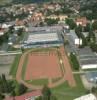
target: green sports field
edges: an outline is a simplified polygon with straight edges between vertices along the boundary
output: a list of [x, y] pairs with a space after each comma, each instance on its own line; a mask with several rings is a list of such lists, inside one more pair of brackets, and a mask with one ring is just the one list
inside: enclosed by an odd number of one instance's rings
[[16, 55], [16, 56], [10, 70], [10, 73], [8, 74], [12, 75], [13, 78], [17, 77], [16, 76], [18, 66], [20, 59], [21, 55]]

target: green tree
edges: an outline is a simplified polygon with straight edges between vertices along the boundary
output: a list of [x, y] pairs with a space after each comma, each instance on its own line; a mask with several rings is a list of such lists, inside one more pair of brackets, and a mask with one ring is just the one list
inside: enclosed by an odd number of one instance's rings
[[0, 93], [3, 93], [4, 92], [4, 88], [2, 83], [2, 79], [0, 75]]
[[91, 43], [90, 45], [90, 49], [91, 48], [93, 52], [97, 52], [97, 44], [93, 43]]
[[2, 94], [0, 94], [0, 100], [4, 100], [5, 96]]
[[19, 37], [20, 36], [23, 34], [23, 28], [19, 28], [21, 29], [18, 29], [17, 33]]
[[95, 34], [92, 30], [90, 30], [88, 36], [87, 37], [87, 41], [90, 43], [95, 43], [96, 39]]
[[84, 30], [85, 32], [89, 32], [90, 30], [90, 23], [87, 23], [85, 27], [84, 26]]
[[77, 59], [75, 54], [71, 53], [70, 55], [70, 59], [72, 66], [74, 70], [79, 70], [79, 66], [80, 67]]
[[74, 11], [69, 8], [65, 6], [64, 7], [63, 9], [62, 7], [62, 13], [65, 14], [69, 14], [74, 13], [72, 12]]
[[93, 22], [92, 26], [93, 30], [97, 30], [97, 21]]
[[13, 96], [13, 100], [15, 100], [15, 96], [16, 96], [15, 90], [14, 89], [11, 93], [11, 96]]
[[81, 34], [82, 30], [82, 26], [80, 25], [75, 28], [75, 32], [80, 39], [82, 34], [82, 32]]
[[50, 100], [51, 94], [51, 90], [46, 86], [44, 86], [42, 90], [42, 96], [43, 94], [42, 99], [43, 100]]
[[9, 85], [4, 74], [2, 74], [2, 85], [4, 89], [4, 91], [2, 92], [9, 93], [10, 91]]
[[76, 23], [72, 20], [74, 19], [68, 19], [68, 17], [65, 21], [68, 26], [69, 24], [70, 29], [74, 29], [76, 27]]
[[78, 47], [83, 47], [87, 45], [87, 43], [86, 39], [82, 33], [82, 28], [84, 28], [80, 25], [76, 27], [75, 30], [76, 35], [77, 33], [78, 38], [81, 38], [82, 40], [82, 45]]
[[15, 33], [14, 32], [14, 26], [10, 26], [8, 32], [11, 34]]
[[26, 93], [27, 90], [27, 86], [26, 88], [23, 84], [17, 84], [15, 91], [16, 95], [21, 95], [25, 93]]
[[46, 18], [45, 21], [47, 24], [48, 25], [50, 26], [54, 24], [58, 24], [59, 19], [54, 19]]
[[97, 87], [92, 87], [91, 90], [92, 93], [97, 94]]

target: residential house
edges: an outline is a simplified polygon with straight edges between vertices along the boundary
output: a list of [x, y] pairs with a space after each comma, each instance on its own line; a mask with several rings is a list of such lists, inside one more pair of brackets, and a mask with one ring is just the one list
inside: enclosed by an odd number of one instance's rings
[[76, 21], [77, 26], [80, 25], [82, 25], [84, 27], [87, 25], [88, 21], [86, 18], [87, 17], [80, 17], [82, 18], [77, 18]]

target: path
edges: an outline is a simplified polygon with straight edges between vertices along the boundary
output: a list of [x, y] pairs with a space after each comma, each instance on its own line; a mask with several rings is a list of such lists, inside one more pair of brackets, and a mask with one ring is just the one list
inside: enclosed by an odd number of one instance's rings
[[63, 60], [65, 72], [66, 79], [71, 87], [77, 86], [76, 85], [75, 80], [73, 76], [71, 66], [67, 57], [66, 52], [63, 46], [60, 48], [60, 51], [62, 55], [61, 55]]

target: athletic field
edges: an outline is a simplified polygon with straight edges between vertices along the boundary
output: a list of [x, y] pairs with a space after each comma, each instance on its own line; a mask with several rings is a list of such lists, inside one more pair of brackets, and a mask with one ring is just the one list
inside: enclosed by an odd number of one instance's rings
[[71, 87], [75, 87], [76, 85], [74, 78], [72, 74], [71, 66], [70, 65], [64, 49], [64, 47], [59, 47], [61, 48], [44, 48], [32, 50], [28, 50], [24, 53], [22, 55], [20, 59], [17, 71], [16, 77], [17, 81], [20, 81], [27, 86], [31, 88], [31, 87], [36, 89], [37, 88], [42, 88], [43, 85], [46, 84], [50, 87], [55, 87], [61, 84], [66, 81], [68, 81], [68, 82]]

